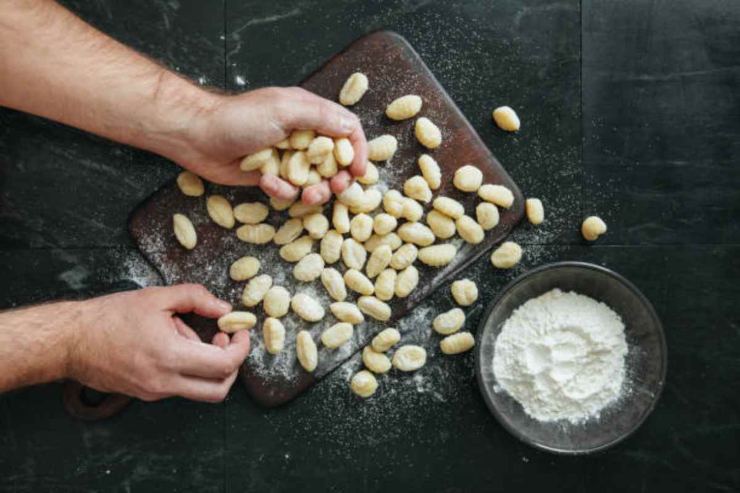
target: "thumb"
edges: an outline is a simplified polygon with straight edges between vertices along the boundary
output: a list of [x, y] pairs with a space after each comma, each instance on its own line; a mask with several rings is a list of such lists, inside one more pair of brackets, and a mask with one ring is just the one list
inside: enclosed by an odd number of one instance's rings
[[157, 288], [149, 288], [155, 290], [154, 294], [165, 309], [177, 313], [187, 313], [194, 312], [199, 315], [210, 318], [217, 318], [231, 311], [231, 305], [227, 302], [219, 299], [208, 291], [204, 286], [197, 284], [181, 284], [173, 286]]

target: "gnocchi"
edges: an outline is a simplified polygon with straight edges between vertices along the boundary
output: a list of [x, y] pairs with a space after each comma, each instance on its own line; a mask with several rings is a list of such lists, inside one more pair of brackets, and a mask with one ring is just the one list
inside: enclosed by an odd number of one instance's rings
[[307, 149], [315, 137], [315, 131], [308, 129], [297, 129], [292, 132], [289, 137], [289, 143], [292, 149], [297, 150], [303, 150]]
[[288, 213], [291, 218], [303, 218], [303, 217], [314, 213], [318, 213], [322, 211], [322, 207], [319, 205], [308, 205], [301, 202], [295, 202], [288, 208]]
[[508, 106], [502, 106], [493, 110], [492, 117], [497, 126], [503, 130], [511, 132], [517, 132], [520, 128], [520, 119], [514, 110]]
[[397, 369], [405, 372], [416, 371], [425, 365], [427, 356], [425, 349], [417, 345], [404, 345], [397, 349], [394, 354], [392, 360], [392, 365]]
[[450, 263], [456, 255], [458, 249], [452, 244], [440, 244], [427, 247], [420, 249], [418, 253], [418, 259], [426, 265], [433, 267], [441, 267]]
[[379, 179], [379, 173], [377, 168], [372, 162], [368, 161], [366, 163], [366, 170], [364, 175], [357, 178], [358, 182], [364, 185], [372, 185], [377, 183]]
[[400, 332], [394, 328], [386, 328], [374, 337], [371, 342], [371, 348], [378, 353], [384, 353], [400, 341]]
[[479, 295], [477, 285], [471, 279], [461, 279], [453, 282], [451, 286], [451, 294], [458, 305], [465, 306], [470, 306], [477, 300]]
[[304, 257], [294, 266], [293, 275], [297, 280], [304, 282], [310, 282], [318, 278], [321, 274], [324, 268], [324, 261], [320, 254], [314, 253], [310, 253]]
[[272, 208], [277, 211], [282, 211], [287, 209], [294, 204], [295, 200], [291, 199], [286, 200], [273, 197], [271, 197], [269, 203]]
[[400, 237], [395, 233], [391, 232], [391, 233], [382, 236], [374, 234], [365, 242], [364, 246], [367, 251], [371, 253], [378, 247], [383, 245], [387, 245], [391, 247], [391, 250], [395, 250], [399, 248], [402, 244]]
[[391, 268], [382, 271], [378, 276], [374, 285], [375, 293], [374, 293], [377, 298], [383, 301], [388, 301], [392, 299], [394, 295], [397, 276], [397, 271]]
[[389, 214], [385, 213], [378, 213], [373, 219], [373, 230], [375, 234], [382, 236], [388, 234], [392, 232], [396, 229], [397, 225], [397, 219], [393, 216]]
[[251, 329], [256, 323], [256, 316], [250, 312], [242, 311], [233, 311], [220, 317], [217, 322], [219, 330], [226, 333], [233, 333], [238, 331]]
[[369, 88], [369, 82], [367, 76], [360, 72], [355, 72], [346, 80], [339, 93], [339, 102], [345, 106], [350, 106], [359, 102]]
[[507, 209], [511, 207], [514, 201], [514, 195], [508, 188], [502, 185], [486, 184], [479, 187], [478, 194], [481, 199]]
[[375, 352], [370, 345], [363, 348], [362, 355], [362, 359], [363, 363], [367, 369], [376, 374], [383, 374], [388, 372], [391, 368], [391, 360], [382, 352]]
[[540, 225], [544, 220], [544, 208], [542, 203], [540, 199], [534, 198], [530, 198], [525, 201], [525, 208], [527, 217], [530, 223], [534, 225]]
[[405, 181], [403, 188], [406, 196], [422, 202], [427, 203], [432, 199], [432, 192], [426, 180], [422, 176], [416, 175]]
[[188, 217], [179, 213], [173, 214], [173, 228], [174, 234], [178, 242], [185, 248], [189, 250], [194, 249], [197, 243], [197, 235], [192, 223]]
[[229, 270], [230, 278], [235, 281], [245, 281], [255, 276], [258, 272], [261, 266], [259, 261], [257, 258], [250, 256], [245, 256], [238, 259], [232, 263]]
[[386, 108], [385, 113], [388, 118], [398, 121], [411, 118], [418, 114], [422, 106], [422, 99], [417, 95], [406, 95], [393, 100]]
[[508, 269], [513, 267], [521, 260], [522, 254], [522, 249], [516, 242], [506, 241], [499, 246], [491, 255], [491, 261], [494, 267], [502, 269]]
[[335, 140], [334, 151], [334, 156], [338, 164], [345, 167], [351, 164], [354, 159], [354, 149], [349, 139], [345, 138], [340, 138]]
[[483, 241], [485, 234], [483, 229], [477, 222], [467, 215], [463, 215], [455, 221], [455, 223], [459, 236], [468, 243], [473, 244], [477, 244]]
[[352, 290], [363, 295], [372, 295], [374, 292], [374, 285], [363, 273], [355, 269], [349, 269], [344, 274], [343, 278], [347, 287]]
[[268, 290], [271, 288], [273, 282], [271, 276], [266, 274], [262, 274], [251, 279], [244, 288], [241, 299], [243, 304], [248, 307], [253, 307], [259, 304], [263, 299]]
[[382, 135], [367, 142], [368, 152], [368, 159], [372, 161], [386, 161], [392, 158], [396, 151], [398, 146], [398, 141], [394, 136], [386, 134], [387, 135]]
[[330, 309], [335, 318], [343, 322], [347, 322], [356, 325], [364, 322], [364, 317], [363, 315], [356, 305], [350, 302], [335, 302], [330, 305]]
[[239, 227], [236, 232], [238, 238], [242, 241], [253, 244], [264, 244], [270, 242], [274, 238], [275, 232], [275, 228], [269, 224], [261, 223], [262, 224], [252, 225], [247, 224]]
[[351, 269], [362, 270], [364, 266], [367, 256], [367, 252], [364, 246], [352, 238], [348, 238], [343, 241], [341, 248], [341, 254], [342, 260], [346, 267]]
[[311, 253], [314, 241], [310, 236], [305, 235], [281, 247], [279, 251], [279, 254], [282, 259], [288, 262], [297, 262], [310, 253]]
[[240, 163], [240, 169], [243, 171], [253, 171], [261, 168], [266, 162], [277, 154], [276, 150], [270, 147], [271, 148], [266, 148], [244, 157]]
[[418, 159], [418, 165], [423, 177], [426, 181], [430, 189], [437, 190], [441, 185], [441, 171], [437, 162], [429, 154], [422, 154]]
[[434, 149], [440, 146], [442, 141], [442, 135], [440, 130], [432, 121], [425, 117], [422, 117], [416, 120], [414, 131], [417, 140], [425, 147], [429, 149]]
[[402, 225], [398, 230], [398, 235], [402, 241], [424, 247], [433, 244], [435, 240], [435, 236], [431, 229], [419, 222], [410, 222]]
[[360, 185], [355, 182], [346, 188], [342, 193], [338, 195], [338, 199], [348, 207], [356, 207], [362, 205], [364, 198], [364, 191]]
[[325, 161], [326, 157], [333, 153], [334, 146], [334, 142], [331, 138], [324, 136], [318, 136], [311, 141], [306, 151], [306, 157], [310, 163], [318, 165]]
[[386, 245], [381, 245], [372, 252], [367, 262], [366, 269], [367, 276], [372, 279], [379, 275], [390, 263], [393, 253], [390, 246]]
[[373, 229], [373, 219], [367, 214], [362, 213], [354, 216], [350, 223], [350, 234], [357, 242], [362, 243], [366, 241], [372, 235]]
[[403, 211], [405, 199], [399, 191], [391, 189], [384, 194], [382, 201], [385, 212], [395, 218], [401, 218], [403, 215]]
[[192, 197], [198, 197], [204, 195], [204, 183], [200, 177], [189, 171], [182, 171], [178, 176], [176, 181], [179, 189], [184, 195]]
[[347, 342], [353, 336], [353, 327], [350, 323], [340, 322], [335, 324], [323, 331], [321, 335], [321, 341], [324, 346], [330, 349], [334, 349], [338, 348]]
[[411, 265], [397, 274], [395, 289], [395, 295], [400, 298], [405, 298], [417, 287], [419, 280], [419, 274], [417, 268]]
[[438, 315], [433, 321], [432, 325], [434, 330], [438, 333], [444, 335], [452, 334], [460, 330], [465, 321], [465, 315], [462, 309], [458, 308], [453, 308], [453, 309]]
[[358, 308], [365, 314], [379, 321], [388, 321], [391, 316], [391, 309], [389, 305], [373, 296], [365, 295], [359, 298], [357, 302]]
[[210, 195], [206, 202], [207, 213], [214, 222], [223, 228], [230, 229], [235, 225], [235, 221], [232, 207], [226, 198], [220, 195]]
[[320, 243], [320, 253], [325, 263], [332, 264], [338, 261], [341, 255], [341, 248], [344, 240], [341, 234], [340, 234], [334, 230], [330, 230], [322, 239]]
[[263, 337], [265, 348], [269, 353], [274, 355], [279, 353], [283, 350], [285, 341], [285, 328], [281, 321], [275, 318], [267, 317], [263, 323]]
[[456, 227], [455, 222], [449, 217], [436, 210], [432, 210], [427, 214], [426, 222], [434, 234], [439, 239], [448, 239], [455, 235], [456, 231]]
[[581, 229], [582, 236], [589, 241], [596, 241], [602, 234], [606, 233], [607, 229], [606, 223], [598, 216], [590, 216], [585, 219], [582, 224]]
[[372, 212], [379, 206], [382, 200], [382, 195], [379, 190], [372, 188], [364, 191], [359, 201], [355, 206], [350, 208], [350, 211], [355, 214]]
[[371, 397], [376, 391], [378, 387], [378, 382], [372, 373], [366, 370], [361, 370], [352, 377], [350, 385], [351, 391], [360, 397], [365, 398]]
[[285, 316], [289, 310], [291, 298], [289, 291], [285, 288], [281, 286], [271, 286], [266, 292], [263, 299], [263, 308], [265, 312], [269, 317], [278, 318]]
[[291, 308], [299, 317], [308, 322], [316, 322], [324, 318], [326, 312], [319, 302], [312, 297], [304, 293], [298, 293], [291, 299]]
[[479, 225], [486, 231], [492, 229], [499, 224], [499, 213], [498, 209], [494, 204], [487, 202], [480, 202], [476, 208], [476, 218]]
[[287, 221], [278, 229], [273, 238], [274, 243], [278, 245], [285, 245], [297, 239], [303, 231], [303, 226], [301, 218], [292, 218]]
[[417, 259], [418, 253], [418, 248], [413, 243], [406, 243], [397, 250], [395, 252], [392, 257], [390, 266], [396, 270], [402, 270], [409, 266]]
[[456, 188], [464, 192], [477, 192], [481, 187], [483, 176], [482, 172], [475, 166], [468, 164], [457, 169], [453, 178], [453, 183]]
[[440, 342], [440, 348], [443, 353], [449, 355], [459, 354], [468, 351], [475, 345], [475, 341], [471, 333], [467, 332], [460, 332], [443, 338]]
[[296, 337], [296, 352], [300, 365], [308, 372], [312, 372], [316, 369], [318, 362], [318, 351], [315, 343], [309, 332], [305, 330], [301, 330]]
[[348, 206], [339, 201], [335, 201], [333, 208], [332, 219], [332, 224], [335, 230], [340, 234], [347, 234], [350, 230], [350, 222], [348, 210]]
[[321, 274], [321, 281], [327, 292], [335, 301], [344, 301], [347, 296], [346, 286], [342, 275], [335, 268], [325, 268]]
[[241, 223], [246, 224], [257, 224], [263, 222], [267, 217], [269, 213], [269, 209], [265, 204], [258, 202], [254, 202], [250, 203], [243, 203], [234, 207], [233, 212], [234, 218]]
[[309, 234], [310, 237], [314, 239], [322, 239], [329, 229], [329, 221], [322, 213], [318, 212], [305, 216], [303, 219], [303, 226]]
[[411, 222], [416, 222], [420, 220], [423, 216], [423, 207], [415, 200], [408, 197], [404, 199], [402, 213], [402, 217]]
[[338, 165], [334, 156], [334, 152], [330, 152], [324, 159], [321, 163], [316, 166], [316, 170], [321, 177], [328, 178], [335, 176], [338, 171]]
[[297, 151], [292, 154], [287, 163], [287, 178], [289, 182], [296, 186], [303, 186], [308, 181], [310, 168], [311, 168], [310, 163], [304, 151]]
[[453, 219], [457, 219], [464, 215], [465, 211], [463, 205], [459, 202], [453, 199], [446, 197], [438, 197], [433, 202], [433, 208], [445, 215]]

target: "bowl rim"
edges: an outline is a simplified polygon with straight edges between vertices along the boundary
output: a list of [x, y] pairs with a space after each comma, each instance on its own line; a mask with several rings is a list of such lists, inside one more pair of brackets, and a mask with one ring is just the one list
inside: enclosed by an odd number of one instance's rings
[[[622, 275], [608, 268], [592, 263], [580, 261], [559, 261], [542, 265], [529, 270], [521, 274], [504, 286], [497, 296], [489, 303], [478, 325], [476, 336], [475, 359], [475, 371], [479, 390], [489, 410], [500, 424], [510, 433], [521, 441], [535, 448], [556, 454], [573, 456], [601, 452], [618, 444], [634, 434], [651, 414], [660, 399], [666, 380], [668, 360], [666, 339], [662, 323], [653, 305], [635, 284]], [[486, 324], [492, 313], [500, 304], [504, 296], [513, 288], [528, 278], [547, 270], [557, 269], [564, 267], [573, 267], [597, 271], [608, 276], [621, 283], [636, 295], [640, 302], [644, 304], [655, 323], [660, 342], [663, 363], [659, 384], [652, 401], [639, 420], [626, 432], [620, 436], [599, 446], [586, 449], [571, 450], [548, 446], [534, 441], [507, 422], [493, 402], [483, 383], [481, 354], [482, 346], [481, 342]]]

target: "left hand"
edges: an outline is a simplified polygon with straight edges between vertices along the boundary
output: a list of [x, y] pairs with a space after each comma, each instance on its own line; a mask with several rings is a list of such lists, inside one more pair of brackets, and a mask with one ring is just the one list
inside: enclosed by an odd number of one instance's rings
[[304, 189], [302, 195], [303, 202], [307, 204], [325, 203], [333, 193], [340, 193], [357, 177], [364, 175], [367, 161], [367, 142], [360, 122], [356, 115], [340, 105], [297, 87], [282, 88], [270, 87], [236, 95], [214, 96], [213, 104], [195, 116], [190, 133], [189, 151], [177, 160], [184, 167], [212, 182], [229, 185], [258, 185], [270, 196], [288, 200], [296, 197], [299, 192], [298, 188], [276, 176], [262, 175], [259, 171], [245, 172], [240, 170], [239, 165], [242, 157], [274, 144], [289, 136], [293, 129], [313, 129], [318, 133], [333, 137], [348, 137], [353, 144], [355, 155], [353, 163], [332, 178]]

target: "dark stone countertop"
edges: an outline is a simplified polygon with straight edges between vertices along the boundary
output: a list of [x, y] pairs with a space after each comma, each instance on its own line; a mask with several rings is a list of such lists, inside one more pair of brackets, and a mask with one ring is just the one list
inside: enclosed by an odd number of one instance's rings
[[[102, 423], [81, 423], [64, 414], [57, 384], [0, 395], [0, 491], [252, 491], [396, 491], [518, 491], [522, 490], [617, 491], [737, 491], [740, 487], [740, 105], [740, 3], [727, 0], [657, 2], [639, 1], [451, 1], [397, 0], [378, 2], [306, 0], [294, 2], [104, 1], [66, 0], [65, 4], [102, 30], [205, 85], [236, 91], [272, 84], [293, 85], [358, 36], [380, 28], [396, 30], [410, 41], [526, 194], [544, 199], [548, 222], [536, 230], [523, 225], [513, 235], [527, 250], [522, 265], [512, 272], [494, 272], [485, 258], [469, 270], [481, 289], [483, 303], [469, 312], [469, 327], [476, 327], [485, 305], [508, 280], [527, 269], [554, 260], [575, 259], [599, 263], [626, 275], [652, 300], [665, 326], [669, 352], [667, 384], [657, 408], [635, 435], [608, 452], [586, 457], [561, 457], [534, 450], [509, 435], [487, 411], [474, 380], [473, 357], [433, 358], [418, 378], [383, 377], [379, 396], [361, 404], [347, 390], [347, 377], [360, 363], [354, 359], [290, 406], [270, 411], [257, 408], [237, 386], [223, 405], [208, 405], [173, 399], [151, 404], [135, 403], [122, 414]], [[17, 112], [0, 109], [0, 306], [8, 307], [67, 296], [89, 295], [160, 282], [134, 249], [125, 229], [131, 208], [175, 175], [178, 168], [164, 159]], [[513, 137], [493, 128], [489, 111], [501, 103], [518, 109], [524, 130]], [[609, 233], [595, 245], [585, 245], [577, 235], [581, 217], [599, 213], [609, 225]], [[450, 305], [446, 285], [417, 310], [433, 310]]]

